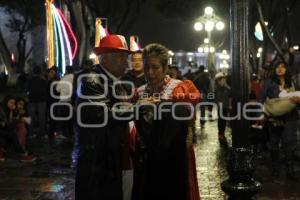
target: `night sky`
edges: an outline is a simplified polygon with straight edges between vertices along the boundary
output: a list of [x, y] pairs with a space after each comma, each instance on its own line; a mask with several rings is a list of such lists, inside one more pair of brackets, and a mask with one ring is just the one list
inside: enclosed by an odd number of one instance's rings
[[[183, 50], [184, 51], [196, 51], [203, 42], [203, 40], [206, 36], [206, 31], [196, 32], [193, 27], [195, 20], [168, 19], [160, 14], [150, 3], [145, 3], [142, 7], [138, 17], [129, 34], [135, 34], [140, 36], [141, 45], [144, 46], [147, 44], [154, 42], [162, 43], [172, 50], [175, 51]], [[216, 3], [211, 3], [204, 6], [212, 6], [214, 9], [216, 14], [222, 18], [225, 24], [225, 30], [221, 31], [213, 31], [212, 37], [214, 41], [221, 41], [225, 38], [225, 44], [218, 50], [220, 51], [223, 49], [229, 49], [230, 44], [229, 37], [229, 6], [225, 8], [220, 6]], [[299, 21], [300, 17], [300, 3], [298, 3], [293, 14], [294, 15], [289, 16], [292, 39], [294, 45], [300, 45], [300, 25]], [[199, 16], [203, 15], [203, 9], [199, 9]], [[207, 2], [213, 2], [212, 0]]]
[[[146, 3], [141, 9], [139, 16], [129, 34], [134, 34], [139, 35], [142, 46], [154, 42], [160, 43], [166, 45], [170, 49], [174, 51], [180, 51], [178, 50], [189, 51], [196, 51], [201, 44], [202, 44], [204, 39], [207, 35], [205, 31], [197, 32], [193, 28], [195, 20], [167, 19], [163, 16], [150, 4]], [[229, 17], [222, 17], [225, 24], [225, 28], [222, 32], [217, 31], [212, 34], [213, 39], [218, 41], [223, 39], [223, 37], [229, 38]], [[204, 15], [204, 11], [200, 8], [198, 16]], [[227, 40], [224, 47], [225, 48], [229, 46], [229, 41]], [[216, 15], [222, 16], [218, 12], [217, 8], [213, 8], [216, 10]], [[229, 9], [227, 13], [229, 15]]]
[[300, 17], [300, 3], [298, 3], [294, 9], [295, 9], [295, 12], [290, 16], [289, 16], [291, 32], [292, 32], [291, 35], [292, 33], [292, 38], [294, 45], [299, 45], [300, 47], [300, 25], [299, 21]]

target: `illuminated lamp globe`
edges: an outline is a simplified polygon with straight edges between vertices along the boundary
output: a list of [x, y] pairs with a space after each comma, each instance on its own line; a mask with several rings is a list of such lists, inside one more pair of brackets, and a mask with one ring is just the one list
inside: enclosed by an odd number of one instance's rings
[[203, 53], [204, 51], [205, 50], [201, 47], [199, 47], [198, 50], [198, 52]]
[[214, 22], [210, 21], [207, 21], [205, 24], [205, 29], [207, 32], [211, 32], [214, 28]]
[[201, 31], [203, 28], [203, 24], [199, 22], [196, 22], [194, 25], [194, 29], [197, 31]]
[[212, 7], [206, 7], [204, 11], [205, 14], [208, 15], [212, 15], [214, 11]]
[[222, 22], [220, 21], [216, 23], [216, 29], [219, 30], [223, 30], [225, 26], [226, 25]]

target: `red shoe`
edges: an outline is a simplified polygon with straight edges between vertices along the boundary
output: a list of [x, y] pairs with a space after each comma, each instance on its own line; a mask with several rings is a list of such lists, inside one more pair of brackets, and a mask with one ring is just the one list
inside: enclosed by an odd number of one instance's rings
[[218, 138], [219, 138], [220, 145], [227, 147], [228, 146], [227, 137], [226, 139], [225, 135], [221, 134], [220, 133]]
[[35, 156], [27, 155], [23, 155], [20, 160], [22, 162], [32, 162], [36, 160], [36, 157]]
[[0, 153], [0, 161], [5, 161], [5, 157], [3, 153], [1, 151]]

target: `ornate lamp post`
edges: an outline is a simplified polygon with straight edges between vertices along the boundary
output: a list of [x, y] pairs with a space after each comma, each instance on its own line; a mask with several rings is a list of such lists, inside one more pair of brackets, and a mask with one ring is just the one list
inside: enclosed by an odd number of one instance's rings
[[209, 43], [209, 39], [207, 37], [206, 39], [205, 37], [204, 42], [203, 44], [199, 46], [198, 51], [198, 52], [203, 53], [214, 53], [215, 51], [215, 47]]
[[[254, 170], [253, 161], [252, 163], [253, 156], [251, 151], [248, 147], [248, 139], [249, 125], [247, 120], [242, 115], [240, 119], [234, 120], [232, 124], [232, 136], [233, 146], [228, 159], [227, 170], [230, 176], [228, 180], [224, 181], [221, 185], [223, 191], [229, 195], [230, 199], [242, 200], [250, 200], [256, 193], [260, 191], [262, 187], [261, 183], [255, 181], [252, 177]], [[248, 26], [249, 4], [249, 0], [231, 0], [231, 12], [230, 10], [231, 18], [230, 28], [231, 32], [231, 53], [232, 75], [233, 106], [233, 113], [235, 117], [238, 112], [238, 105], [244, 106], [248, 99], [249, 70], [248, 37]]]
[[[213, 30], [217, 30], [219, 31], [223, 30], [225, 26], [224, 22], [222, 22], [222, 19], [215, 14], [213, 8], [209, 7], [206, 7], [204, 11], [204, 15], [197, 18], [195, 23], [194, 25], [194, 29], [197, 31], [201, 31], [204, 29], [207, 33], [208, 38], [207, 38], [210, 44], [213, 44], [211, 40], [211, 33]], [[208, 53], [208, 60], [207, 65], [208, 63], [208, 69], [211, 69], [213, 66], [212, 59], [213, 61], [213, 55], [212, 55], [215, 51], [216, 50], [212, 50], [213, 52], [210, 51], [210, 50], [206, 53]], [[213, 47], [213, 45], [206, 45], [209, 46]]]
[[220, 69], [227, 74], [228, 74], [229, 65], [228, 61], [230, 58], [230, 54], [229, 56], [226, 50], [223, 50], [221, 55], [218, 57], [220, 58], [222, 63], [220, 65]]

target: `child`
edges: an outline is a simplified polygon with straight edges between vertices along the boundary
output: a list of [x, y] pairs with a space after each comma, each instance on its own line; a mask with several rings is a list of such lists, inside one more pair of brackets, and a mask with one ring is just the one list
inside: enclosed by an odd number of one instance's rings
[[19, 119], [17, 125], [16, 125], [19, 141], [22, 147], [25, 148], [26, 144], [27, 127], [25, 126], [30, 124], [30, 119], [28, 116], [27, 112], [25, 108], [25, 100], [22, 98], [20, 97], [16, 99], [16, 103], [17, 113]]
[[227, 140], [225, 136], [226, 121], [223, 117], [227, 117], [230, 111], [231, 107], [231, 90], [227, 83], [226, 79], [226, 75], [222, 72], [220, 72], [216, 74], [215, 79], [215, 86], [216, 84], [215, 91], [215, 101], [217, 104], [218, 108], [218, 135], [219, 141], [221, 145], [226, 145], [227, 147]]

